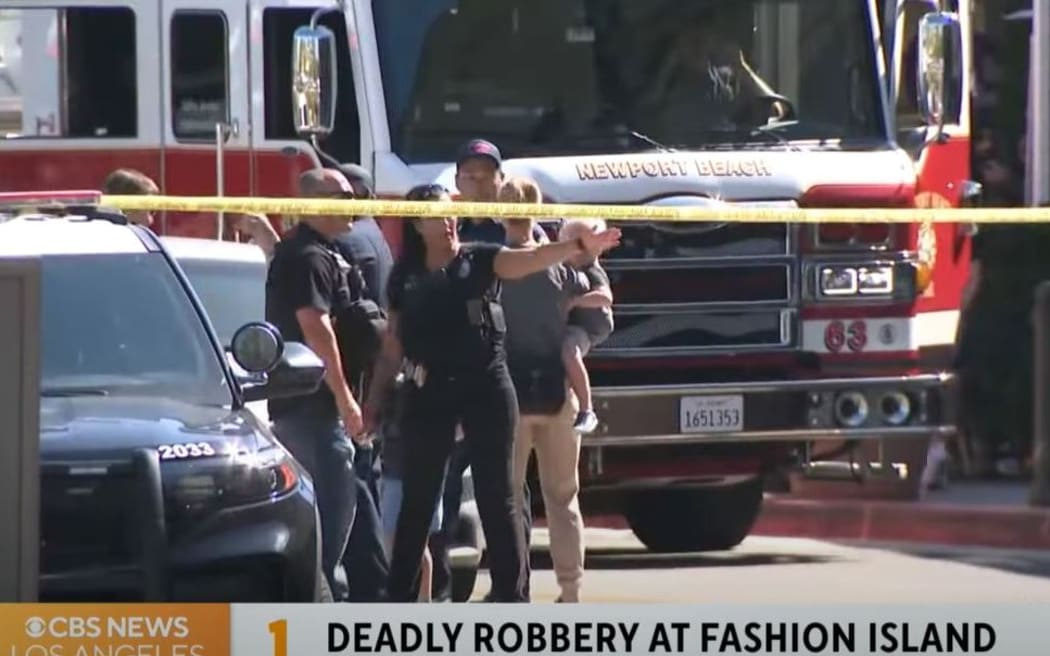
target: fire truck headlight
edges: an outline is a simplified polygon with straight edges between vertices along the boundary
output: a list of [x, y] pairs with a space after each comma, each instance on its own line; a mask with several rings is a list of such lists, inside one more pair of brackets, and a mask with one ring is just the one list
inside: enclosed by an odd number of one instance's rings
[[828, 299], [849, 299], [863, 297], [907, 297], [914, 294], [914, 286], [913, 281], [916, 273], [911, 265], [872, 262], [852, 265], [820, 265], [816, 281], [818, 297]]
[[888, 266], [882, 266], [878, 267], [863, 267], [858, 269], [858, 289], [861, 294], [892, 294], [894, 287], [894, 277], [893, 268]]
[[834, 405], [834, 415], [837, 422], [841, 425], [850, 428], [857, 428], [863, 425], [869, 417], [869, 406], [866, 397], [859, 392], [851, 391], [842, 394], [836, 398]]
[[900, 391], [887, 393], [881, 398], [880, 407], [884, 421], [892, 425], [897, 426], [904, 424], [911, 415], [911, 402], [908, 396]]
[[821, 296], [838, 296], [855, 295], [858, 291], [858, 270], [851, 267], [824, 267], [820, 270], [819, 281]]

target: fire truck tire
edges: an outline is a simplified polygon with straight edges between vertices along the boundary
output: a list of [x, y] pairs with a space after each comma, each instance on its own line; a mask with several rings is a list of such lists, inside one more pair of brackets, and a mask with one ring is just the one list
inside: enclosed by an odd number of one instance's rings
[[651, 551], [659, 553], [675, 553], [728, 550], [740, 544], [750, 532], [756, 521], [762, 506], [763, 486], [761, 477], [730, 485], [645, 491], [631, 496], [627, 500], [624, 514], [635, 536]]

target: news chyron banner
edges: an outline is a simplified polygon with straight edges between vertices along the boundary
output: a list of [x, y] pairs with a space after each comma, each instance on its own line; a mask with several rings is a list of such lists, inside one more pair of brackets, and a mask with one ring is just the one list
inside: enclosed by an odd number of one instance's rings
[[336, 604], [268, 605], [193, 605], [1, 604], [0, 609], [0, 656], [303, 656], [385, 654], [452, 655], [501, 654], [684, 654], [879, 654], [985, 654], [1007, 656], [1042, 656], [1050, 653], [1050, 605], [837, 605], [833, 606], [679, 605], [510, 605], [488, 604], [383, 605]]

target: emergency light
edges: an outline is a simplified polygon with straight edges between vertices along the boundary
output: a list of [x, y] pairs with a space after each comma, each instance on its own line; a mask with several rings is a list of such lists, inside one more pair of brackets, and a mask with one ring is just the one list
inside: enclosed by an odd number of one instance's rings
[[72, 206], [97, 206], [101, 203], [102, 193], [96, 190], [66, 190], [56, 191], [7, 192], [0, 193], [0, 214], [15, 214], [28, 211], [35, 211]]

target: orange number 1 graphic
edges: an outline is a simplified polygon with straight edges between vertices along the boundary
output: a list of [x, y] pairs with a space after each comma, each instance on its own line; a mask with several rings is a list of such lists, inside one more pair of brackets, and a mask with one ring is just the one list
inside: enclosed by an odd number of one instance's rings
[[268, 629], [273, 638], [273, 656], [288, 656], [287, 643], [287, 620], [279, 620], [271, 622], [268, 626]]

